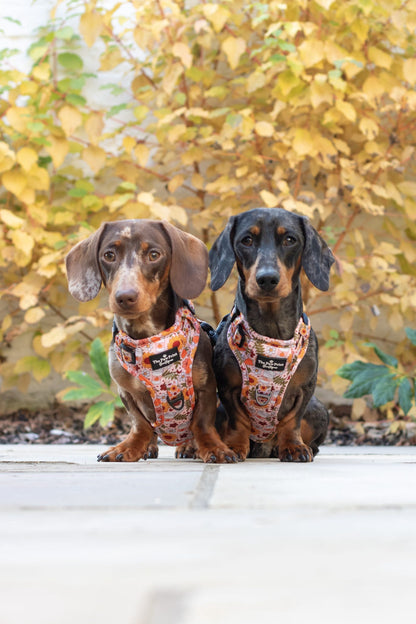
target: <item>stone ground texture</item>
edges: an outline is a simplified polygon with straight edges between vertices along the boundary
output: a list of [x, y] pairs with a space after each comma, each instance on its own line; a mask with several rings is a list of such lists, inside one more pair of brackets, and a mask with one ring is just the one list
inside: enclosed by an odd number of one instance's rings
[[414, 622], [414, 591], [416, 576], [416, 447], [325, 446], [312, 464], [281, 463], [277, 460], [251, 460], [233, 465], [206, 465], [198, 461], [173, 459], [173, 449], [161, 446], [159, 459], [131, 464], [96, 463], [96, 454], [105, 449], [98, 445], [0, 445], [0, 624], [82, 624], [119, 622], [125, 624], [251, 624], [259, 622], [307, 622], [327, 624]]

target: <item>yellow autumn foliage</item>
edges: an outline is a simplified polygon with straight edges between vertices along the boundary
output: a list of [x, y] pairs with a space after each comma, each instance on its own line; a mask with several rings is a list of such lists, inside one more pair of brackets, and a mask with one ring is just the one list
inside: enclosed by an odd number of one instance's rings
[[[209, 246], [231, 215], [256, 206], [281, 207], [308, 216], [330, 244], [337, 259], [329, 293], [319, 293], [305, 281], [304, 294], [307, 309], [321, 341], [321, 378], [342, 392], [344, 382], [332, 375], [343, 362], [356, 358], [364, 341], [378, 336], [407, 363], [415, 354], [403, 353], [403, 326], [416, 326], [416, 191], [415, 158], [416, 136], [416, 62], [414, 55], [416, 0], [326, 0], [256, 3], [237, 0], [203, 3], [162, 0], [134, 0], [128, 4], [128, 20], [123, 3], [91, 0], [75, 18], [69, 0], [61, 0], [54, 9], [52, 21], [28, 52], [33, 67], [26, 75], [13, 68], [13, 56], [8, 60], [9, 70], [0, 70], [0, 227], [1, 310], [4, 314], [0, 325], [3, 389], [16, 385], [24, 392], [32, 376], [39, 382], [52, 370], [63, 373], [68, 362], [79, 367], [87, 343], [99, 333], [108, 340], [110, 315], [99, 299], [77, 307], [67, 292], [63, 258], [70, 248], [106, 220], [129, 218], [166, 218], [201, 237]], [[233, 285], [217, 296], [206, 290], [199, 300], [201, 315], [214, 322], [229, 310]], [[23, 334], [33, 349], [17, 366], [8, 362], [9, 349]], [[91, 98], [91, 85], [95, 86], [97, 97]]]

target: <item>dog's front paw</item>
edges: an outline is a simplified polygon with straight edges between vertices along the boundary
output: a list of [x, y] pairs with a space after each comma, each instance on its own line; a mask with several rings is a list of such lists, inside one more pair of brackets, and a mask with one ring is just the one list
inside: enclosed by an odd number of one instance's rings
[[313, 462], [313, 453], [310, 447], [305, 444], [294, 444], [278, 449], [278, 456], [281, 462]]
[[107, 451], [97, 456], [97, 461], [102, 462], [135, 462], [141, 459], [147, 460], [150, 457], [157, 457], [157, 445], [156, 447], [156, 452], [153, 446], [136, 434], [129, 434], [125, 440], [117, 445], [108, 449]]
[[194, 459], [198, 456], [196, 446], [192, 440], [191, 442], [185, 443], [177, 447], [175, 453], [175, 458], [181, 458]]
[[199, 457], [206, 463], [233, 463], [239, 461], [236, 453], [225, 445], [215, 446], [211, 448], [200, 448], [198, 452]]

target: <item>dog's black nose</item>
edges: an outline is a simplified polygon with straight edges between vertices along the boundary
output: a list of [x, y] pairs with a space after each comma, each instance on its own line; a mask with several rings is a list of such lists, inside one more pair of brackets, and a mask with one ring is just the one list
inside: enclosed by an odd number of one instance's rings
[[115, 299], [118, 305], [122, 308], [127, 308], [135, 304], [138, 298], [138, 292], [132, 288], [127, 290], [120, 290], [116, 292]]
[[263, 290], [269, 292], [273, 290], [277, 286], [279, 282], [279, 274], [276, 270], [264, 269], [260, 269], [256, 275], [256, 280], [259, 287]]

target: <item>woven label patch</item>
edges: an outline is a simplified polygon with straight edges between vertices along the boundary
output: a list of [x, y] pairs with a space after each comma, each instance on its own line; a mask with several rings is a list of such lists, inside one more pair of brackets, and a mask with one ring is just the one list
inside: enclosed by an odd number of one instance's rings
[[148, 356], [151, 364], [152, 370], [159, 370], [168, 366], [176, 362], [180, 361], [180, 357], [179, 352], [177, 346], [168, 350], [159, 353], [154, 355]]
[[287, 359], [285, 358], [274, 358], [261, 355], [257, 355], [255, 366], [264, 370], [267, 370], [275, 372], [279, 372], [284, 371], [286, 365]]

